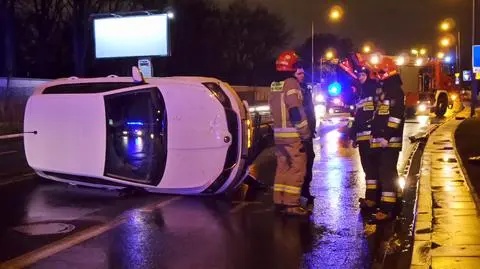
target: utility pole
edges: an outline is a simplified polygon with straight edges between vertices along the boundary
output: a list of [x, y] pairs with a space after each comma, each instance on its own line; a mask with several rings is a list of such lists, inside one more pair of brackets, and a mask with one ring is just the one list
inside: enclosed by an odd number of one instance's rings
[[[480, 30], [480, 26], [477, 19], [478, 14], [478, 10], [480, 6], [480, 0], [472, 0], [473, 5], [472, 12], [472, 60], [473, 58], [473, 45], [480, 44], [480, 39], [479, 41], [480, 36], [477, 32]], [[477, 103], [478, 93], [478, 79], [477, 81], [475, 74], [472, 79], [472, 88], [471, 109], [471, 117], [475, 117], [475, 111]], [[472, 68], [473, 66], [473, 60], [472, 62]]]

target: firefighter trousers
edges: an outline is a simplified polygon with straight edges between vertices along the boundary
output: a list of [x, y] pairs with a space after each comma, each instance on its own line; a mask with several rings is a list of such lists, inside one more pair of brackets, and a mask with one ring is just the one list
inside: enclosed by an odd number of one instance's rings
[[375, 150], [375, 158], [378, 162], [379, 182], [381, 185], [381, 197], [380, 210], [386, 213], [392, 213], [397, 203], [397, 181], [398, 177], [397, 164], [399, 156], [399, 152], [398, 149], [386, 148]]
[[313, 165], [315, 157], [315, 155], [313, 147], [313, 139], [309, 139], [309, 140], [303, 142], [303, 145], [305, 149], [306, 157], [306, 172], [303, 185], [302, 184], [301, 196], [310, 199], [313, 197], [310, 191], [310, 187], [313, 175]]
[[275, 178], [273, 199], [275, 204], [279, 205], [296, 206], [300, 206], [300, 198], [301, 190], [306, 172], [306, 154], [302, 141], [285, 144], [276, 144], [276, 149], [277, 165]]
[[360, 159], [361, 163], [365, 176], [366, 189], [365, 198], [367, 200], [373, 201], [379, 205], [381, 197], [379, 180], [379, 173], [377, 155], [371, 150], [369, 141], [360, 141], [358, 144]]

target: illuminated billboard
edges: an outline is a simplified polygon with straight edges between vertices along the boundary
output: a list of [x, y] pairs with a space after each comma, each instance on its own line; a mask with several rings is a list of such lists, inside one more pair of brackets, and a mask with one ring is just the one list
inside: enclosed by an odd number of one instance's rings
[[95, 53], [96, 59], [109, 58], [131, 57], [154, 56], [169, 56], [168, 18], [167, 14], [154, 14], [152, 15], [133, 16], [121, 17], [97, 18], [93, 20], [94, 28]]

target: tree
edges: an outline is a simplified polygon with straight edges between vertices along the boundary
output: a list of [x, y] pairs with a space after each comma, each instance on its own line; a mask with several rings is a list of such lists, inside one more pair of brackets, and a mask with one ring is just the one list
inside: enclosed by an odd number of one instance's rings
[[274, 68], [273, 59], [278, 50], [284, 47], [290, 41], [291, 33], [287, 31], [283, 20], [275, 15], [271, 14], [264, 6], [258, 6], [253, 9], [248, 6], [244, 0], [235, 0], [228, 8], [224, 14], [222, 22], [223, 28], [223, 34], [225, 42], [222, 57], [225, 64], [226, 76], [233, 82], [252, 84], [265, 84], [271, 82], [271, 77], [265, 78], [266, 73], [261, 71]]
[[[353, 51], [353, 44], [351, 40], [347, 38], [340, 38], [332, 34], [314, 34], [314, 57], [315, 61], [314, 65], [316, 76], [317, 78], [321, 67], [324, 75], [323, 76], [327, 75], [327, 77], [329, 73], [335, 72], [335, 68], [327, 61], [326, 62], [324, 58], [327, 51], [331, 49], [335, 51], [335, 57], [341, 59], [347, 56], [351, 52]], [[312, 56], [312, 40], [310, 36], [297, 50], [305, 62], [305, 66], [306, 70], [308, 70], [307, 74], [311, 74], [311, 62], [310, 60]]]

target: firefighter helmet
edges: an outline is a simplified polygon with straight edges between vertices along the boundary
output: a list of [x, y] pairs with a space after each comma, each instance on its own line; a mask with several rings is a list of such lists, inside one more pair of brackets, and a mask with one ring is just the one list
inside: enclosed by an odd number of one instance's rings
[[294, 51], [283, 51], [278, 57], [276, 61], [276, 70], [279, 71], [296, 71], [300, 58]]

